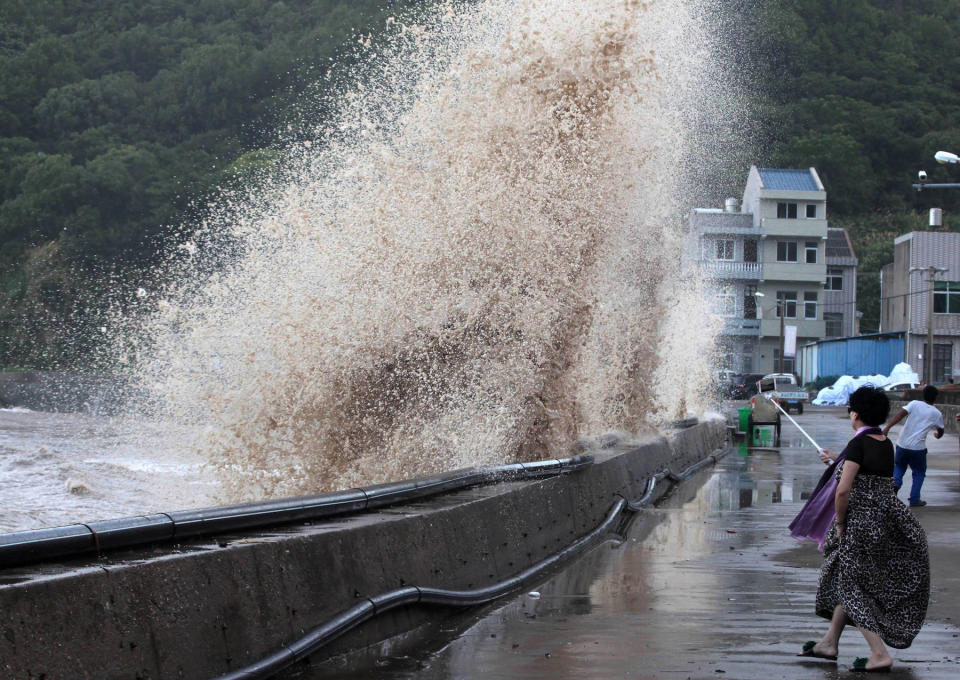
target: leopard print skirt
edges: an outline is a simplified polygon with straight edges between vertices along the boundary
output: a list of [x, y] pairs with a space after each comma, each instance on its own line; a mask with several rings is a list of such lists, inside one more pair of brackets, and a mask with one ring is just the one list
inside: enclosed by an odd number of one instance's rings
[[892, 478], [860, 474], [855, 478], [847, 513], [847, 525], [842, 540], [838, 538], [836, 522], [832, 525], [824, 545], [824, 557], [816, 600], [816, 614], [830, 620], [836, 605], [840, 605], [854, 623], [876, 633], [891, 647], [901, 649], [909, 647], [923, 625], [929, 600], [930, 578], [928, 547], [924, 530], [906, 506], [896, 498]]

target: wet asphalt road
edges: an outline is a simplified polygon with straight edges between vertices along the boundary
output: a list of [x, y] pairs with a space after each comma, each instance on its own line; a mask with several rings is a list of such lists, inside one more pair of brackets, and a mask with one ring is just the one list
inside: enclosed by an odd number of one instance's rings
[[[827, 623], [812, 613], [820, 560], [815, 544], [794, 542], [786, 529], [824, 469], [811, 446], [786, 419], [781, 449], [739, 447], [718, 464], [676, 487], [657, 507], [636, 516], [623, 541], [604, 544], [540, 585], [530, 586], [539, 598], [525, 593], [478, 614], [450, 619], [416, 645], [394, 642], [357, 659], [330, 662], [303, 677], [452, 679], [661, 678], [823, 679], [860, 676], [847, 670], [855, 657], [868, 655], [867, 645], [856, 629], [848, 628], [842, 639], [839, 664], [796, 657], [803, 642], [821, 636]], [[931, 505], [916, 511], [927, 530], [931, 551], [933, 585], [928, 621], [909, 650], [892, 650], [896, 665], [890, 678], [955, 679], [960, 677], [960, 493], [957, 434], [938, 441], [930, 437], [930, 459], [924, 496]], [[839, 451], [852, 434], [844, 408], [809, 408], [797, 420], [821, 445]]]

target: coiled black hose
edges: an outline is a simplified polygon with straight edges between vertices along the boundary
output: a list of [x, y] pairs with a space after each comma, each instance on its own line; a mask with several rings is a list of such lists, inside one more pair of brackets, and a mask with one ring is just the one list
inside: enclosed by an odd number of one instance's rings
[[656, 485], [665, 478], [674, 484], [686, 479], [707, 465], [716, 463], [733, 449], [726, 449], [718, 453], [712, 454], [678, 474], [668, 468], [650, 478], [644, 496], [632, 504], [622, 497], [614, 502], [603, 521], [589, 533], [559, 551], [506, 580], [480, 589], [457, 591], [415, 586], [409, 586], [369, 598], [340, 613], [281, 650], [253, 664], [218, 677], [216, 680], [266, 680], [285, 668], [307, 657], [349, 630], [382, 613], [399, 606], [419, 603], [460, 607], [477, 606], [497, 599], [511, 592], [548, 569], [586, 549], [610, 531], [624, 511], [636, 512], [648, 506]]
[[678, 474], [668, 468], [650, 478], [648, 481], [647, 488], [644, 494], [639, 500], [628, 503], [628, 509], [635, 512], [649, 506], [656, 484], [664, 479], [667, 479], [675, 484], [688, 478], [703, 468], [708, 465], [715, 464], [724, 456], [728, 454], [732, 449], [727, 448], [718, 453], [711, 454], [700, 461], [692, 465], [682, 472]]
[[400, 606], [418, 603], [462, 607], [475, 606], [494, 600], [507, 594], [538, 574], [584, 549], [605, 534], [626, 506], [626, 501], [622, 498], [614, 503], [604, 519], [593, 531], [556, 553], [535, 564], [507, 580], [483, 588], [470, 590], [454, 590], [409, 586], [370, 598], [338, 614], [289, 646], [247, 667], [219, 676], [218, 680], [260, 680], [271, 677], [279, 671], [304, 658], [349, 630], [375, 616]]

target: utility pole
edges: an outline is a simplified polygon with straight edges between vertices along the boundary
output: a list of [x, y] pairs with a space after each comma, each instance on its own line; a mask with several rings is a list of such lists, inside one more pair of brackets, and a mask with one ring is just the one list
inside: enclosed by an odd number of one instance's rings
[[784, 311], [785, 313], [783, 294], [778, 294], [777, 306], [779, 319], [780, 319], [779, 338], [779, 346], [780, 348], [778, 373], [784, 373], [784, 354], [785, 346], [784, 323]]
[[913, 267], [908, 271], [912, 273], [917, 271], [929, 273], [927, 328], [927, 348], [924, 356], [924, 360], [926, 377], [926, 382], [929, 386], [933, 384], [934, 329], [934, 306], [935, 282], [937, 275], [948, 271], [944, 268], [938, 267], [932, 265], [927, 267]]
[[925, 358], [927, 381], [927, 385], [933, 385], [934, 323], [934, 286], [935, 272], [931, 266], [931, 273], [928, 297], [928, 316], [927, 323], [928, 327], [927, 340], [927, 350]]
[[[774, 309], [776, 309], [780, 321], [779, 344], [780, 351], [779, 360], [779, 364], [774, 364], [774, 372], [784, 373], [784, 346], [785, 342], [784, 335], [784, 314], [785, 308], [783, 295], [778, 293]], [[764, 308], [757, 302], [756, 306], [759, 318], [763, 318], [764, 312]], [[755, 298], [760, 298], [765, 297], [763, 293], [759, 291], [754, 291]]]

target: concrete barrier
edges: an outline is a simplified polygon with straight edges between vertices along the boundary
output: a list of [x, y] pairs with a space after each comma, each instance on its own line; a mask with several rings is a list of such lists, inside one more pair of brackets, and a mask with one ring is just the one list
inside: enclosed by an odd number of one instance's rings
[[[958, 414], [960, 414], [960, 406], [953, 404], [938, 403], [933, 404], [943, 413], [945, 429], [945, 433], [958, 433]], [[891, 417], [906, 405], [908, 401], [903, 400], [901, 401], [891, 401]]]
[[[363, 598], [410, 585], [457, 589], [477, 588], [504, 580], [559, 550], [598, 525], [618, 495], [633, 500], [643, 495], [648, 478], [667, 467], [679, 470], [701, 460], [726, 442], [726, 423], [719, 418], [632, 445], [608, 440], [605, 447], [591, 451], [597, 462], [581, 471], [536, 481], [502, 483], [455, 492], [411, 505], [400, 505], [328, 522], [295, 524], [268, 531], [222, 535], [170, 546], [123, 550], [94, 559], [79, 559], [0, 571], [0, 669], [7, 678], [126, 680], [178, 678], [189, 680], [213, 677], [249, 664], [277, 650]], [[372, 620], [319, 651], [325, 657], [378, 642], [446, 614], [441, 610], [412, 606], [394, 610]]]

